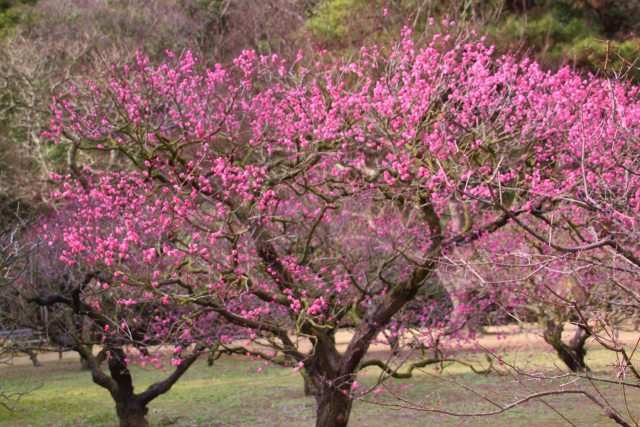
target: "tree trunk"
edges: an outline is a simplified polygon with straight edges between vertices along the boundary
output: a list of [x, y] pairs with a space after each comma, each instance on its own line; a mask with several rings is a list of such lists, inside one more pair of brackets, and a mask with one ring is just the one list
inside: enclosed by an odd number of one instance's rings
[[[80, 355], [81, 369], [84, 370], [90, 370], [89, 362], [84, 356], [83, 358], [82, 354]], [[88, 353], [88, 354], [92, 355], [93, 353], [93, 345], [91, 344], [87, 344], [89, 345], [85, 345], [85, 348]]]
[[584, 328], [579, 325], [575, 325], [575, 331], [573, 336], [567, 346], [570, 351], [572, 360], [575, 362], [574, 368], [575, 366], [576, 371], [583, 372], [591, 371], [584, 361], [587, 352], [585, 347], [586, 341], [589, 337], [589, 332]]
[[552, 346], [565, 365], [573, 372], [586, 372], [590, 370], [585, 361], [586, 351], [585, 345], [586, 341], [589, 336], [588, 332], [577, 324], [575, 333], [567, 345], [562, 340], [563, 323], [555, 323], [552, 319], [547, 319], [543, 322], [544, 330], [544, 338], [546, 342]]
[[135, 395], [131, 373], [125, 361], [125, 355], [123, 349], [119, 347], [109, 347], [109, 368], [112, 378], [118, 386], [112, 396], [116, 403], [116, 409], [120, 422], [120, 427], [148, 427], [148, 423], [146, 417], [148, 410], [146, 403], [140, 396]]
[[107, 357], [107, 352], [106, 348], [102, 348], [95, 357], [95, 359], [98, 365], [100, 366], [106, 361]]
[[586, 372], [590, 370], [586, 364], [584, 357], [586, 353], [586, 350], [578, 351], [572, 349], [565, 345], [562, 346], [555, 349], [559, 357], [568, 368], [573, 372]]
[[302, 369], [300, 372], [303, 378], [304, 384], [304, 390], [305, 396], [311, 396], [318, 397], [321, 393], [320, 387], [318, 385], [307, 371], [306, 369]]
[[31, 349], [24, 349], [23, 352], [28, 355], [34, 367], [40, 367], [42, 366], [38, 359], [37, 358], [37, 352]]
[[149, 422], [145, 419], [149, 409], [137, 399], [133, 397], [125, 401], [117, 402], [116, 405], [116, 409], [119, 419], [119, 427], [149, 427]]
[[323, 389], [321, 394], [316, 397], [317, 406], [316, 415], [316, 427], [343, 427], [347, 426], [352, 405], [352, 398], [348, 393], [341, 390], [326, 386]]

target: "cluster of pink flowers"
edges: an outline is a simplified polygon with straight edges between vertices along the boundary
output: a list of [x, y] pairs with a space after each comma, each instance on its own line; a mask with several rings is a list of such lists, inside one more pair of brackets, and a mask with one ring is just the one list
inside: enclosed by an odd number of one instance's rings
[[[365, 311], [379, 302], [392, 288], [412, 279], [413, 271], [429, 256], [444, 257], [462, 254], [457, 248], [476, 241], [486, 253], [506, 253], [494, 233], [514, 217], [524, 218], [547, 205], [583, 224], [590, 221], [596, 239], [623, 239], [625, 229], [636, 232], [640, 194], [640, 175], [628, 172], [636, 163], [640, 105], [636, 88], [563, 69], [557, 72], [543, 71], [537, 63], [496, 54], [483, 40], [458, 42], [449, 34], [436, 35], [425, 45], [415, 46], [407, 29], [395, 48], [363, 47], [360, 56], [347, 64], [324, 56], [289, 66], [281, 58], [245, 52], [229, 66], [216, 65], [206, 70], [190, 52], [154, 67], [143, 55], [106, 82], [75, 88], [71, 97], [54, 99], [50, 138], [82, 149], [114, 152], [130, 162], [121, 171], [87, 167], [80, 176], [60, 177], [60, 213], [47, 220], [46, 239], [61, 248], [60, 259], [69, 265], [120, 273], [113, 281], [131, 291], [118, 302], [126, 306], [151, 298], [166, 306], [183, 303], [202, 304], [257, 338], [278, 325], [293, 330], [304, 322], [335, 327], [345, 324], [348, 310]], [[468, 301], [449, 310], [426, 298], [427, 311], [404, 319], [442, 331], [448, 324], [466, 321], [485, 309], [510, 287], [504, 285], [481, 294], [463, 293]], [[520, 301], [515, 286], [512, 301]], [[442, 266], [441, 276], [453, 272]]]

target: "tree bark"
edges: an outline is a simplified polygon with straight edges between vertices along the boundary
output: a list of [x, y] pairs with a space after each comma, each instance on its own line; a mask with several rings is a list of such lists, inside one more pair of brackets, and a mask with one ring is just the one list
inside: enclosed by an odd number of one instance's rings
[[585, 364], [585, 358], [587, 351], [585, 347], [586, 341], [589, 337], [589, 334], [587, 330], [579, 325], [575, 325], [575, 331], [573, 336], [569, 342], [567, 346], [570, 349], [572, 358], [576, 363], [575, 367], [578, 371], [583, 372], [590, 371], [589, 367]]
[[28, 348], [21, 351], [28, 355], [34, 367], [40, 367], [42, 366], [38, 359], [37, 358], [37, 352], [31, 349]]
[[316, 397], [320, 395], [321, 391], [316, 382], [307, 372], [306, 369], [300, 371], [303, 378], [304, 384], [304, 390], [305, 396], [312, 396]]
[[577, 324], [574, 334], [568, 344], [562, 341], [563, 323], [557, 323], [551, 319], [546, 319], [543, 321], [544, 331], [543, 336], [545, 341], [552, 346], [563, 363], [573, 372], [586, 372], [590, 370], [585, 361], [585, 357], [587, 352], [585, 347], [586, 341], [589, 336], [588, 332]]
[[[84, 371], [89, 370], [91, 369], [89, 365], [89, 363], [87, 359], [81, 355], [80, 357], [81, 369]], [[88, 343], [85, 347], [88, 354], [92, 354], [93, 350], [93, 345]]]
[[148, 411], [148, 409], [145, 404], [141, 402], [132, 395], [130, 398], [116, 403], [116, 409], [119, 420], [119, 427], [148, 427], [149, 424], [146, 418]]
[[146, 417], [148, 410], [146, 403], [140, 396], [135, 395], [131, 373], [125, 361], [125, 354], [121, 347], [111, 347], [109, 350], [109, 368], [112, 378], [118, 386], [112, 396], [116, 403], [116, 410], [120, 423], [120, 427], [148, 427], [148, 423]]
[[352, 398], [348, 392], [328, 386], [322, 388], [321, 394], [316, 397], [317, 406], [316, 415], [316, 427], [347, 427], [352, 406]]

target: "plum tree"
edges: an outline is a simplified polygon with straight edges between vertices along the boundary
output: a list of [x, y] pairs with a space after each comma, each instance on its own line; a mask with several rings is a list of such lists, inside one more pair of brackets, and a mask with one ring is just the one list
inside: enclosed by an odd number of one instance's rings
[[[513, 222], [526, 231], [527, 223], [555, 211], [563, 194], [581, 186], [576, 169], [568, 168], [588, 143], [602, 144], [606, 139], [600, 128], [602, 110], [588, 110], [613, 98], [621, 105], [635, 106], [635, 95], [605, 80], [587, 80], [567, 69], [546, 73], [535, 62], [497, 55], [482, 40], [458, 38], [452, 33], [438, 34], [416, 47], [407, 28], [400, 41], [389, 48], [365, 47], [347, 63], [322, 54], [290, 63], [275, 55], [261, 56], [246, 50], [229, 65], [202, 66], [190, 52], [155, 66], [139, 52], [136, 63], [115, 69], [105, 84], [89, 82], [54, 100], [50, 137], [73, 152], [115, 153], [129, 160], [129, 167], [115, 172], [96, 163], [59, 178], [61, 187], [57, 196], [69, 215], [47, 239], [62, 247], [60, 260], [113, 276], [113, 285], [131, 289], [133, 305], [141, 298], [154, 298], [168, 305], [189, 304], [241, 328], [254, 344], [241, 351], [297, 367], [306, 375], [317, 400], [317, 426], [346, 426], [353, 401], [355, 380], [371, 344], [418, 294], [435, 295], [433, 274], [447, 275], [446, 262], [453, 252], [481, 241], [489, 250], [499, 242], [491, 236]], [[334, 336], [354, 315], [358, 318], [345, 350], [339, 350]], [[483, 304], [457, 304], [467, 318]], [[594, 139], [577, 139], [593, 121]], [[609, 245], [624, 254], [624, 246]]]

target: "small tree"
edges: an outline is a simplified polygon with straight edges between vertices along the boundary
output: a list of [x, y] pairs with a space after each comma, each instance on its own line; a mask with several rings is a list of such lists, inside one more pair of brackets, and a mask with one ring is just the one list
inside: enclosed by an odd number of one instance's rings
[[[37, 307], [47, 307], [48, 317], [43, 325], [48, 337], [60, 348], [76, 351], [85, 365], [90, 371], [94, 382], [108, 391], [116, 404], [116, 412], [122, 427], [136, 427], [149, 425], [146, 419], [149, 403], [160, 395], [169, 391], [207, 348], [215, 349], [218, 337], [213, 334], [218, 331], [215, 316], [206, 312], [196, 313], [187, 306], [170, 306], [162, 301], [136, 292], [136, 288], [113, 285], [123, 278], [116, 272], [102, 274], [79, 265], [69, 266], [62, 261], [59, 246], [54, 241], [38, 242], [38, 238], [44, 230], [56, 236], [67, 212], [63, 210], [48, 219], [41, 229], [32, 231], [36, 249], [30, 256], [28, 277], [17, 282], [22, 298]], [[168, 362], [175, 368], [167, 377], [153, 384], [139, 394], [134, 391], [133, 376], [128, 366], [135, 363], [167, 372]], [[106, 361], [109, 373], [104, 372], [102, 364]], [[100, 349], [96, 355], [92, 347], [100, 345]]]
[[[78, 352], [90, 371], [94, 382], [108, 391], [116, 404], [116, 410], [120, 427], [134, 427], [149, 426], [146, 418], [149, 403], [162, 394], [168, 392], [197, 359], [203, 349], [197, 346], [189, 350], [189, 345], [175, 343], [176, 350], [173, 355], [172, 363], [175, 367], [174, 371], [164, 379], [151, 385], [141, 393], [135, 393], [132, 374], [129, 365], [135, 356], [129, 354], [133, 348], [138, 350], [143, 361], [151, 360], [156, 362], [156, 368], [161, 369], [163, 364], [156, 361], [164, 355], [151, 355], [146, 351], [148, 345], [144, 339], [138, 339], [120, 314], [120, 325], [113, 319], [109, 319], [104, 312], [82, 301], [81, 297], [92, 279], [89, 274], [82, 283], [76, 284], [72, 282], [65, 284], [68, 292], [30, 297], [31, 301], [40, 306], [50, 307], [56, 311], [67, 310], [67, 316], [83, 317], [100, 326], [104, 333], [102, 340], [102, 348], [98, 356], [91, 353], [91, 347], [81, 338], [70, 333], [66, 334], [64, 344], [68, 347]], [[109, 374], [104, 372], [101, 365], [106, 358]], [[118, 328], [114, 333], [112, 328]]]

